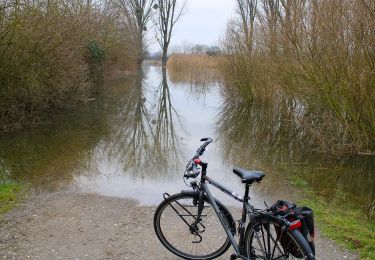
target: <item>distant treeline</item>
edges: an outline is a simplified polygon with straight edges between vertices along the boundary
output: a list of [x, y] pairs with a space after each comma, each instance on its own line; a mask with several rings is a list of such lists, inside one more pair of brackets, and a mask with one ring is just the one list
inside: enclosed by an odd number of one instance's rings
[[120, 9], [110, 1], [76, 0], [42, 0], [38, 1], [22, 0], [0, 0], [0, 130], [10, 130], [19, 129], [28, 125], [39, 118], [43, 113], [52, 109], [66, 107], [81, 101], [87, 98], [92, 82], [90, 75], [108, 64], [116, 64], [123, 67], [129, 67], [135, 65], [138, 61], [139, 49], [133, 23], [124, 18]]
[[[187, 42], [184, 43], [173, 47], [171, 51], [171, 54], [167, 56], [169, 59], [176, 55], [180, 58], [187, 57], [187, 55], [202, 56], [219, 56], [221, 53], [220, 47], [216, 45], [194, 44]], [[150, 53], [146, 53], [145, 57], [149, 60], [160, 60], [162, 57], [162, 52], [160, 51], [158, 52]]]
[[172, 52], [174, 53], [183, 54], [190, 54], [201, 55], [216, 56], [220, 54], [221, 52], [219, 46], [215, 45], [198, 44], [194, 44], [187, 42], [185, 42], [180, 45], [174, 47]]
[[294, 122], [303, 128], [304, 134], [309, 131], [321, 150], [342, 153], [374, 153], [375, 147], [375, 1], [369, 0], [237, 0], [237, 17], [229, 23], [223, 45], [223, 58], [220, 68], [225, 79], [224, 91], [230, 101], [239, 100], [244, 103], [265, 102], [275, 105], [274, 99], [280, 101], [280, 96], [284, 97], [284, 102], [288, 104], [289, 110], [284, 112], [293, 114]]

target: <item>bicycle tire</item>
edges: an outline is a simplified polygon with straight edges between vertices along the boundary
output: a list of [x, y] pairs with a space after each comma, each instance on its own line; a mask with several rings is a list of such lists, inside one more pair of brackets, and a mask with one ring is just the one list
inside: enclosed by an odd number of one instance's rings
[[[231, 245], [229, 240], [211, 204], [206, 196], [204, 196], [204, 208], [202, 214], [202, 222], [200, 222], [201, 231], [202, 241], [199, 243], [193, 243], [193, 241], [198, 241], [199, 237], [195, 234], [192, 234], [190, 228], [179, 215], [189, 215], [186, 210], [186, 207], [192, 216], [181, 216], [190, 224], [195, 220], [194, 216], [197, 211], [197, 202], [199, 198], [199, 193], [195, 192], [186, 192], [173, 195], [164, 200], [157, 208], [154, 215], [154, 227], [157, 237], [168, 250], [176, 255], [185, 259], [197, 260], [198, 259], [214, 259], [225, 253]], [[216, 201], [221, 213], [225, 218], [233, 233], [235, 231], [235, 223], [229, 211], [218, 201]], [[197, 252], [209, 248], [209, 252], [203, 253]], [[212, 250], [213, 243], [219, 241], [218, 245]], [[180, 202], [185, 203], [178, 206]], [[169, 228], [165, 223], [171, 225]], [[170, 241], [175, 238], [177, 241]], [[184, 247], [185, 243], [189, 246]], [[173, 207], [178, 210], [176, 212]]]
[[[245, 233], [244, 251], [246, 257], [252, 260], [255, 259], [298, 259], [315, 260], [315, 257], [307, 241], [303, 236], [298, 229], [290, 230], [282, 230], [280, 223], [269, 218], [257, 218], [249, 223]], [[272, 244], [267, 244], [269, 236]], [[262, 234], [262, 239], [258, 238]], [[264, 237], [267, 233], [267, 239]], [[269, 230], [267, 227], [269, 224]], [[272, 246], [273, 244], [273, 248], [271, 251]]]

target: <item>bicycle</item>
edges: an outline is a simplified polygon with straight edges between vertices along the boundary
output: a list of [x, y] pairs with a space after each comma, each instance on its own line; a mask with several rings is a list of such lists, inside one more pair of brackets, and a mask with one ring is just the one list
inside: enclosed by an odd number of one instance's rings
[[[154, 220], [154, 227], [157, 237], [168, 250], [178, 256], [185, 259], [215, 259], [222, 255], [232, 246], [235, 252], [231, 255], [229, 259], [302, 259], [315, 260], [314, 255], [307, 241], [298, 229], [301, 225], [300, 220], [290, 222], [285, 218], [273, 214], [269, 206], [262, 210], [256, 209], [250, 204], [249, 189], [254, 182], [260, 183], [265, 175], [262, 171], [249, 171], [239, 168], [234, 168], [233, 172], [240, 177], [245, 186], [244, 197], [239, 195], [207, 176], [207, 170], [208, 164], [199, 158], [205, 152], [207, 145], [214, 141], [210, 138], [202, 138], [202, 143], [195, 155], [188, 163], [184, 175], [184, 180], [193, 178], [189, 185], [193, 190], [184, 190], [177, 194], [171, 195], [164, 193], [164, 200], [155, 211]], [[220, 201], [214, 198], [208, 187], [208, 183], [225, 193], [236, 200], [243, 203], [242, 216], [237, 225], [230, 212]], [[249, 222], [245, 229], [248, 216]], [[238, 243], [235, 236], [239, 236]]]

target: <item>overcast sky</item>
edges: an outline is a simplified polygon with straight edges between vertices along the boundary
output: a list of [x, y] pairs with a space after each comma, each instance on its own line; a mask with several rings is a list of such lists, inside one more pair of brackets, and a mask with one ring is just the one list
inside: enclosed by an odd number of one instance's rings
[[[217, 44], [219, 39], [224, 36], [227, 21], [234, 15], [235, 4], [236, 0], [188, 0], [184, 14], [179, 22], [175, 26], [172, 37], [171, 48], [177, 45], [181, 45], [184, 41], [187, 42], [210, 45]], [[150, 48], [151, 52], [158, 51], [159, 45], [155, 42]], [[150, 32], [150, 38], [154, 38], [154, 32]]]

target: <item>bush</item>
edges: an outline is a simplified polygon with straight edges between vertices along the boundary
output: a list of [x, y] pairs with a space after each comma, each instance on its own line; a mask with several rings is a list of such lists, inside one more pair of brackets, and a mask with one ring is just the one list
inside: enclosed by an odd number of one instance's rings
[[258, 5], [251, 5], [252, 1], [241, 1], [237, 3], [243, 7], [237, 10], [242, 17], [229, 23], [226, 38], [223, 44], [224, 58], [220, 66], [225, 79], [224, 94], [249, 102], [266, 102], [274, 100], [274, 95], [284, 96], [286, 100], [291, 98], [304, 109], [299, 120], [312, 135], [321, 150], [336, 153], [373, 153], [375, 149], [375, 54], [373, 46], [375, 39], [373, 12], [375, 5], [375, 1], [351, 1], [347, 0], [317, 1], [263, 1]]
[[85, 100], [89, 94], [89, 89], [91, 82], [89, 75], [89, 67], [100, 65], [108, 58], [111, 63], [115, 62], [122, 65], [134, 62], [135, 58], [129, 59], [130, 55], [123, 54], [125, 60], [120, 59], [118, 51], [121, 45], [122, 53], [126, 53], [126, 48], [131, 45], [128, 35], [127, 24], [121, 23], [116, 10], [107, 3], [99, 5], [92, 2], [78, 0], [70, 1], [61, 0], [25, 1], [9, 1], [0, 1], [0, 130], [8, 130], [19, 129], [35, 122], [47, 111], [72, 105]]

